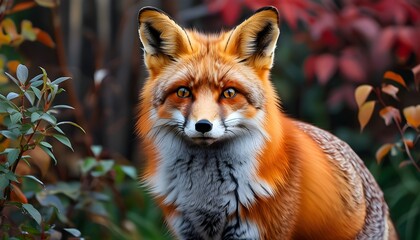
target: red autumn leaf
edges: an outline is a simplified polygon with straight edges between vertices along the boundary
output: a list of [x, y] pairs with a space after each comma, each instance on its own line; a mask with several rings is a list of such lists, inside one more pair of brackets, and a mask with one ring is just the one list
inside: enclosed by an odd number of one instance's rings
[[401, 120], [401, 115], [399, 110], [393, 107], [389, 106], [388, 106], [386, 107], [385, 107], [379, 111], [379, 115], [384, 119], [385, 123], [387, 126], [390, 125], [393, 120], [400, 124]]
[[374, 41], [377, 37], [379, 33], [380, 27], [378, 23], [371, 18], [365, 17], [360, 17], [362, 18], [358, 18], [351, 22], [352, 27], [358, 32], [362, 35], [368, 40], [370, 41]]
[[251, 9], [256, 10], [263, 7], [268, 6], [274, 6], [276, 4], [276, 0], [245, 0], [244, 3], [245, 5]]
[[360, 61], [358, 61], [355, 57], [343, 56], [339, 59], [339, 67], [341, 74], [345, 76], [348, 79], [355, 82], [362, 82], [365, 80], [366, 76], [365, 70], [362, 65]]
[[400, 63], [404, 63], [408, 60], [410, 56], [413, 51], [413, 48], [404, 42], [400, 41], [397, 41], [395, 53], [397, 58], [400, 62]]
[[397, 100], [399, 100], [397, 96], [398, 91], [399, 93], [399, 88], [396, 87], [390, 84], [383, 84], [381, 88], [381, 91], [386, 94], [390, 95], [392, 97]]
[[335, 56], [331, 54], [322, 54], [324, 55], [320, 55], [316, 58], [315, 67], [315, 73], [317, 77], [319, 82], [322, 84], [326, 84], [337, 70], [337, 60]]
[[316, 9], [316, 5], [306, 0], [280, 0], [273, 6], [276, 6], [279, 10], [281, 14], [279, 15], [283, 16], [288, 25], [294, 30], [297, 28], [299, 19], [305, 23], [309, 23], [310, 19], [310, 15], [308, 13], [308, 9]]
[[316, 57], [314, 56], [310, 56], [305, 59], [305, 60], [303, 68], [304, 68], [304, 73], [306, 78], [309, 79], [313, 79], [315, 75], [315, 69]]
[[403, 42], [408, 46], [409, 46], [416, 51], [419, 46], [416, 31], [418, 30], [413, 27], [400, 27], [397, 33], [398, 39], [402, 42]]
[[395, 27], [386, 27], [380, 34], [379, 41], [377, 44], [378, 51], [381, 53], [387, 53], [391, 49], [395, 42], [396, 38], [396, 31]]
[[238, 1], [234, 0], [229, 0], [228, 2], [227, 0], [221, 12], [224, 22], [228, 25], [233, 25], [236, 23], [240, 16], [241, 9], [241, 5]]

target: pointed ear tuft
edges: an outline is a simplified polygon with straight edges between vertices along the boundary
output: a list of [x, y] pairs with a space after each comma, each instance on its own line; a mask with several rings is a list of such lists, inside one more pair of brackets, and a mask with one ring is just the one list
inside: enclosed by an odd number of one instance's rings
[[174, 20], [169, 17], [166, 13], [159, 9], [151, 7], [145, 7], [140, 10], [138, 15], [139, 23], [139, 36], [145, 50], [145, 54], [164, 56], [171, 58], [175, 58], [184, 53], [186, 53], [192, 50], [191, 44], [187, 34], [180, 26], [176, 24]]
[[275, 49], [277, 40], [280, 33], [279, 26], [279, 17], [277, 9], [273, 7], [265, 7], [256, 11], [253, 15], [231, 31], [226, 40], [226, 44], [225, 51], [230, 54], [235, 55], [241, 60], [253, 65], [253, 67], [265, 69], [270, 69], [272, 64]]

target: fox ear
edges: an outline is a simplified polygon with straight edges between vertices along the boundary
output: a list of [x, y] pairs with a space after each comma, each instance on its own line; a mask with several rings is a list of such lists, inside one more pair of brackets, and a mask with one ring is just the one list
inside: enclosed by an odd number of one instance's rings
[[176, 58], [185, 53], [192, 51], [192, 46], [188, 36], [184, 29], [177, 25], [174, 20], [170, 18], [167, 14], [157, 8], [149, 7], [145, 7], [140, 10], [138, 15], [139, 25], [139, 36], [144, 48], [145, 54], [145, 61], [148, 68], [151, 69], [163, 67], [162, 65]]
[[249, 18], [239, 25], [229, 33], [227, 35], [225, 49], [227, 53], [238, 56], [240, 60], [246, 62], [257, 69], [271, 69], [277, 40], [280, 33], [279, 26], [279, 17], [277, 9], [274, 7], [265, 7], [258, 10]]

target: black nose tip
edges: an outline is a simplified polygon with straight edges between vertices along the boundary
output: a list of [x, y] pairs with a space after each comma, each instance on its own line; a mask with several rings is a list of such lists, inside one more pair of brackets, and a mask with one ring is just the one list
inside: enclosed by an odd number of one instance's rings
[[212, 127], [212, 123], [209, 120], [205, 119], [201, 119], [203, 120], [199, 120], [195, 125], [196, 132], [197, 131], [203, 133], [203, 134], [207, 132], [211, 131]]

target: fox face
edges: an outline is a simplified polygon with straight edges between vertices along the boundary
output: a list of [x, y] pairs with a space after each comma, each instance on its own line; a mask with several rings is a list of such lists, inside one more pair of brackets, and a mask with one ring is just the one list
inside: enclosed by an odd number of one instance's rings
[[[191, 144], [202, 145], [220, 144], [235, 138], [240, 139], [245, 135], [255, 134], [265, 136], [264, 125], [267, 98], [273, 98], [264, 89], [271, 86], [267, 76], [272, 64], [275, 46], [279, 34], [277, 10], [270, 8], [263, 9], [232, 31], [214, 35], [204, 35], [197, 32], [184, 30], [165, 14], [155, 9], [147, 8], [140, 12], [140, 22], [139, 33], [144, 46], [146, 65], [150, 73], [150, 77], [145, 85], [143, 95], [142, 118], [153, 119], [154, 124], [139, 126], [140, 132], [144, 134], [155, 135], [159, 133], [163, 136], [167, 134], [174, 134], [179, 138]], [[274, 95], [273, 89], [270, 94]]]

